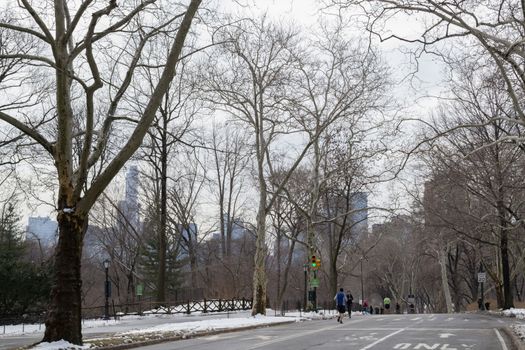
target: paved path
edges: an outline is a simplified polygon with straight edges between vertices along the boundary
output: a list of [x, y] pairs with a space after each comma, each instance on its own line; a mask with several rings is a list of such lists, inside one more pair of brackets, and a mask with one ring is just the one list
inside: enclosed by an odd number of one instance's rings
[[498, 329], [514, 322], [510, 320], [475, 314], [460, 314], [446, 315], [394, 315], [355, 317], [350, 320], [345, 319], [344, 324], [338, 324], [335, 319], [306, 322], [239, 332], [228, 333], [143, 347], [142, 349], [154, 350], [177, 349], [200, 350], [253, 350], [257, 349], [304, 350], [343, 350], [430, 350], [511, 350], [510, 342], [506, 343], [505, 336]]

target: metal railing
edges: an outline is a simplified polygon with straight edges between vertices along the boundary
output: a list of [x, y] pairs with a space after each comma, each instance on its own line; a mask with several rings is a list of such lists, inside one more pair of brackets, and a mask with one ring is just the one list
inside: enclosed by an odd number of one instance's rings
[[[150, 301], [143, 301], [134, 303], [116, 304], [112, 303], [110, 306], [110, 317], [114, 317], [137, 314], [139, 315], [146, 314], [175, 314], [179, 313], [190, 314], [196, 312], [201, 312], [203, 313], [214, 312], [248, 310], [252, 308], [252, 299], [240, 298], [242, 299], [206, 299], [195, 301], [189, 300], [181, 302], [166, 302], [162, 303]], [[82, 308], [83, 318], [96, 318], [101, 317], [104, 313], [104, 306]]]

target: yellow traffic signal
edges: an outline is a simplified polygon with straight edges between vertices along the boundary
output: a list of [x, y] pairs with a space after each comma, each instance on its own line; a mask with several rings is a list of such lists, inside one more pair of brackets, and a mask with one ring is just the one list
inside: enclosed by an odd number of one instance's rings
[[318, 259], [316, 261], [316, 267], [319, 268], [321, 267], [321, 261], [322, 260]]

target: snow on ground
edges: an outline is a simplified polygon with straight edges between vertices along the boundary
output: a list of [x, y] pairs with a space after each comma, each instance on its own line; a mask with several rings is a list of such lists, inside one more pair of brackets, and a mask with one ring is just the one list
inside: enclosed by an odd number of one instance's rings
[[[9, 336], [27, 334], [44, 332], [45, 328], [45, 324], [20, 324], [16, 325], [4, 325], [0, 326], [0, 337], [5, 336]], [[108, 320], [95, 319], [93, 320], [83, 320], [82, 325], [82, 329], [94, 328], [101, 327], [105, 327], [118, 324], [122, 321]]]
[[204, 320], [190, 322], [174, 323], [168, 323], [144, 329], [137, 329], [121, 333], [121, 335], [132, 335], [154, 333], [175, 332], [185, 334], [199, 332], [221, 330], [233, 329], [252, 326], [265, 325], [275, 323], [287, 322], [295, 320], [301, 320], [298, 318], [280, 317], [256, 315], [255, 317], [239, 318], [227, 318]]
[[[510, 309], [504, 310], [503, 309], [502, 314], [507, 317], [514, 317], [519, 320], [524, 320], [525, 318], [525, 309], [518, 309], [512, 308]], [[517, 323], [510, 326], [513, 331], [518, 338], [522, 341], [522, 345], [524, 341], [525, 343], [525, 324], [523, 323]]]
[[192, 334], [196, 332], [223, 330], [254, 326], [267, 325], [274, 323], [278, 323], [294, 321], [297, 322], [304, 320], [321, 319], [333, 316], [322, 313], [308, 312], [309, 313], [300, 312], [288, 312], [283, 316], [272, 316], [272, 310], [267, 310], [267, 316], [258, 314], [258, 315], [251, 317], [225, 318], [211, 319], [203, 319], [196, 321], [187, 322], [167, 323], [147, 328], [136, 329], [121, 333], [118, 335], [132, 335], [154, 333], [174, 332], [181, 334]]
[[[198, 312], [190, 315], [184, 314], [148, 314], [140, 316], [136, 315], [120, 316], [118, 320], [110, 319], [112, 320], [92, 319], [82, 321], [82, 330], [97, 328], [101, 328], [105, 331], [111, 331], [111, 328], [118, 325], [124, 327], [129, 324], [129, 330], [140, 326], [141, 321], [148, 319], [166, 320], [166, 323], [173, 323], [169, 321], [183, 322], [183, 320], [190, 318], [196, 321], [200, 319], [205, 319], [209, 316], [217, 315], [214, 313], [202, 313]], [[44, 324], [20, 324], [16, 325], [0, 325], [0, 337], [37, 333], [43, 333], [45, 329]], [[335, 311], [326, 311], [326, 316], [323, 311], [318, 313], [310, 312], [306, 313], [302, 312], [286, 312], [284, 316], [289, 322], [290, 318], [311, 319], [322, 319], [330, 316]], [[267, 315], [272, 316], [280, 316], [279, 313], [271, 309], [267, 309]], [[245, 316], [234, 312], [229, 315], [236, 318]]]
[[75, 345], [63, 340], [59, 341], [50, 343], [46, 342], [41, 343], [34, 347], [32, 347], [32, 349], [45, 350], [52, 350], [73, 349], [89, 349], [89, 344], [82, 346]]
[[512, 308], [503, 311], [503, 315], [509, 317], [514, 317], [518, 319], [525, 319], [525, 309], [518, 309]]

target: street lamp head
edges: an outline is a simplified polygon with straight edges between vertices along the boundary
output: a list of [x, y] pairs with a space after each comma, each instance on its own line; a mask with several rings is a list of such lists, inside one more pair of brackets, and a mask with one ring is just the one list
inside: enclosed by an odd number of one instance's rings
[[105, 267], [106, 269], [109, 268], [110, 264], [110, 260], [109, 259], [105, 259], [103, 262], [104, 269]]

